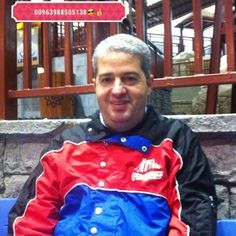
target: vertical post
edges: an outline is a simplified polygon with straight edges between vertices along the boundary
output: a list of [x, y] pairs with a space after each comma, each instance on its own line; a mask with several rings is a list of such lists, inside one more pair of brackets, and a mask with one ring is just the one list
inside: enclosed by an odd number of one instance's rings
[[[228, 0], [226, 1], [225, 2], [225, 12], [227, 12], [227, 14], [225, 14], [225, 35], [226, 39], [227, 57], [227, 71], [234, 71], [235, 69], [235, 41], [234, 36], [235, 32], [234, 28], [233, 9], [233, 2], [232, 0]], [[234, 113], [236, 112], [236, 84], [233, 84], [232, 86], [231, 105], [231, 112]]]
[[163, 13], [164, 31], [164, 76], [172, 76], [172, 32], [171, 28], [172, 14], [172, 10], [171, 1], [169, 0], [163, 0]]
[[65, 27], [64, 44], [64, 49], [65, 67], [65, 85], [72, 85], [73, 83], [73, 65], [72, 48], [72, 31], [71, 24], [73, 24], [69, 22], [65, 22]]
[[43, 33], [43, 58], [44, 76], [44, 81], [42, 81], [43, 88], [44, 87], [51, 87], [52, 85], [52, 67], [51, 52], [50, 41], [51, 43], [50, 37], [51, 39], [50, 28], [50, 23], [42, 23]]
[[113, 23], [115, 22], [111, 23], [113, 22], [109, 23], [109, 35], [113, 35], [117, 33], [118, 29], [117, 23]]
[[235, 47], [234, 34], [233, 9], [232, 10], [233, 5], [233, 1], [231, 0], [225, 0], [225, 13], [226, 11], [225, 18], [225, 36], [227, 52], [227, 71], [234, 71], [235, 69]]
[[232, 88], [231, 103], [231, 113], [236, 113], [236, 84], [232, 84]]
[[93, 75], [92, 61], [93, 49], [94, 45], [93, 44], [94, 37], [93, 36], [93, 25], [94, 27], [93, 23], [86, 23], [86, 34], [87, 40], [86, 38], [87, 44], [87, 84], [92, 83]]
[[56, 50], [59, 48], [58, 43], [58, 27], [57, 29], [58, 23], [56, 22], [54, 22], [52, 26], [52, 57], [56, 57], [57, 55]]
[[[214, 26], [213, 30], [212, 47], [211, 57], [210, 66], [210, 73], [218, 73], [219, 71], [220, 60], [221, 46], [221, 36], [222, 38], [221, 31], [223, 19], [224, 5], [224, 0], [217, 0], [215, 5]], [[205, 108], [207, 114], [215, 114], [216, 112], [217, 99], [218, 91], [218, 85], [210, 85], [209, 87], [208, 85], [207, 95], [206, 110]]]
[[193, 13], [194, 31], [194, 72], [195, 74], [199, 74], [203, 72], [203, 38], [202, 25], [201, 6], [201, 1], [192, 0], [193, 9], [194, 15]]
[[23, 30], [23, 43], [24, 47], [23, 67], [23, 84], [24, 89], [27, 89], [32, 88], [32, 57], [31, 50], [32, 52], [31, 45], [31, 24], [29, 23], [24, 23]]
[[1, 0], [0, 3], [0, 56], [1, 60], [0, 67], [0, 92], [1, 96], [0, 103], [0, 119], [17, 119], [17, 99], [9, 99], [8, 94], [8, 90], [12, 89], [14, 91], [17, 87], [17, 81], [16, 58], [16, 25], [15, 21], [11, 17], [11, 6], [16, 2], [13, 0]]
[[96, 22], [98, 23], [94, 23], [94, 27], [95, 39], [94, 44], [96, 45], [102, 40], [108, 36], [109, 36], [109, 23], [103, 22]]
[[184, 47], [183, 32], [183, 26], [181, 26], [180, 29], [179, 45], [178, 49], [178, 53], [183, 52], [185, 48]]
[[144, 1], [136, 0], [135, 2], [136, 18], [136, 29], [137, 37], [140, 38], [140, 39], [145, 41], [145, 16], [144, 18], [145, 14], [144, 12], [145, 6]]

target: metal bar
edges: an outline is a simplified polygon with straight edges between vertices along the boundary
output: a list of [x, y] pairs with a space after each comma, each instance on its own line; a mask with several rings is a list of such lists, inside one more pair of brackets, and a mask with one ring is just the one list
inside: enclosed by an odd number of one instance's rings
[[217, 0], [216, 3], [215, 8], [215, 12], [213, 29], [212, 48], [210, 66], [210, 73], [218, 73], [219, 71], [220, 60], [221, 48], [221, 42], [222, 34], [221, 34], [223, 18], [224, 8], [224, 0]]
[[44, 77], [42, 82], [42, 86], [45, 87], [51, 87], [52, 85], [52, 59], [51, 55], [50, 38], [50, 23], [42, 23], [43, 33], [43, 59]]
[[[225, 36], [227, 55], [227, 71], [234, 71], [235, 69], [235, 41], [234, 36], [235, 32], [234, 27], [233, 8], [232, 10], [233, 5], [233, 1], [232, 0], [229, 0], [225, 1], [225, 12], [227, 12], [227, 14], [225, 14]], [[234, 83], [232, 86], [231, 105], [231, 113], [236, 112], [236, 86]]]
[[59, 47], [58, 44], [58, 23], [56, 22], [54, 22], [52, 26], [52, 57], [56, 57], [57, 55], [57, 53], [56, 52]]
[[[197, 75], [191, 76], [175, 77], [155, 78], [153, 81], [153, 88], [173, 88], [180, 87], [199, 86], [203, 85], [222, 84], [227, 84], [236, 83], [236, 72], [229, 72], [222, 74], [217, 74]], [[63, 86], [47, 88], [40, 88], [28, 90], [29, 89], [17, 90], [9, 90], [8, 95], [11, 98], [39, 97], [52, 95], [60, 95], [79, 94], [94, 93], [94, 87], [93, 82], [89, 84], [85, 85]]]
[[163, 0], [163, 12], [164, 30], [164, 76], [172, 76], [173, 73], [172, 68], [172, 33], [171, 26], [172, 16], [171, 1], [169, 0]]
[[93, 47], [94, 49], [93, 40], [94, 40], [93, 33], [94, 26], [93, 23], [86, 23], [86, 34], [87, 40], [86, 38], [87, 44], [87, 84], [92, 83], [93, 75], [92, 63]]
[[194, 32], [194, 73], [197, 74], [203, 73], [203, 38], [202, 25], [201, 6], [201, 1], [192, 0], [193, 9], [194, 15], [193, 13]]
[[225, 18], [225, 36], [227, 51], [227, 71], [234, 71], [235, 69], [235, 47], [234, 32], [233, 11], [232, 7], [233, 5], [233, 1], [231, 0], [225, 0], [225, 13], [226, 11]]
[[62, 86], [46, 88], [34, 88], [30, 90], [26, 89], [18, 90], [9, 90], [8, 93], [9, 98], [19, 98], [41, 97], [46, 96], [56, 96], [60, 95], [79, 94], [83, 94], [94, 93], [94, 84], [88, 84], [86, 85], [82, 85], [66, 86]]
[[71, 37], [72, 31], [72, 27], [71, 23], [67, 22], [65, 22], [65, 28], [64, 45], [64, 49], [65, 69], [65, 85], [72, 85], [73, 83], [73, 65], [72, 48], [72, 35]]
[[109, 23], [109, 34], [112, 35], [116, 34], [118, 30], [118, 26], [117, 23]]
[[[225, 16], [225, 32], [227, 52], [227, 71], [234, 71], [235, 69], [235, 41], [234, 37], [236, 30], [235, 31], [233, 12], [233, 8], [232, 10], [233, 5], [233, 1], [228, 0], [226, 1], [225, 2], [225, 12], [227, 12], [227, 14]], [[234, 113], [236, 112], [236, 84], [234, 84], [232, 85], [231, 104], [231, 112]]]
[[217, 103], [218, 99], [218, 84], [215, 84], [208, 86], [207, 91], [206, 105], [205, 109], [205, 113], [208, 114], [215, 114], [216, 112]]
[[24, 23], [23, 32], [23, 52], [24, 50], [23, 56], [24, 54], [23, 61], [23, 87], [26, 88], [32, 88], [32, 65], [31, 46], [31, 24], [29, 23]]
[[236, 84], [233, 84], [232, 87], [232, 94], [231, 97], [232, 95], [231, 102], [231, 113], [236, 113]]
[[101, 41], [108, 36], [109, 36], [109, 23], [105, 22], [98, 22], [93, 24], [93, 32], [95, 33], [94, 42], [93, 40], [94, 45], [96, 45]]
[[145, 41], [145, 27], [144, 10], [144, 1], [136, 0], [135, 0], [135, 4], [136, 20], [136, 33], [138, 38], [140, 38], [140, 39]]
[[17, 119], [17, 100], [9, 99], [8, 94], [8, 89], [17, 89], [17, 81], [16, 58], [16, 25], [15, 21], [11, 17], [11, 6], [16, 2], [13, 0], [1, 0], [0, 3], [0, 56], [1, 60], [0, 67], [0, 97], [1, 95], [0, 102], [0, 119]]
[[226, 84], [231, 84], [236, 82], [236, 72], [226, 72], [228, 73], [216, 74], [210, 74], [202, 75], [198, 74], [193, 76], [171, 77], [169, 77], [154, 79], [153, 83], [153, 87], [156, 88], [174, 88], [181, 87], [200, 86], [205, 85]]
[[180, 30], [180, 35], [179, 40], [178, 53], [183, 52], [185, 49], [183, 37], [183, 28], [181, 25]]
[[[221, 48], [221, 39], [222, 35], [221, 34], [222, 24], [223, 20], [224, 0], [217, 0], [215, 4], [215, 11], [213, 31], [212, 45], [212, 49], [210, 65], [210, 73], [219, 73], [220, 58]], [[217, 101], [218, 89], [218, 85], [216, 84], [214, 85], [210, 85], [208, 88], [207, 93], [206, 106], [205, 110], [207, 114], [215, 114], [216, 112]]]

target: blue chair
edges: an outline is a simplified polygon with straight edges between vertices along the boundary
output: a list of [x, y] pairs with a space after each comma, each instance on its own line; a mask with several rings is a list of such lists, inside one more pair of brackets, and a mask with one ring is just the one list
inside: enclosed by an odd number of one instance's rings
[[[14, 204], [15, 204], [16, 200], [15, 198], [0, 198], [0, 236], [7, 236], [8, 234], [8, 214]], [[236, 219], [222, 219], [217, 221], [217, 231], [216, 236], [236, 236]]]
[[0, 198], [0, 235], [3, 236], [7, 236], [8, 234], [8, 214], [14, 204], [15, 204], [16, 200], [15, 198]]
[[222, 219], [217, 221], [217, 232], [216, 236], [236, 236], [236, 219]]

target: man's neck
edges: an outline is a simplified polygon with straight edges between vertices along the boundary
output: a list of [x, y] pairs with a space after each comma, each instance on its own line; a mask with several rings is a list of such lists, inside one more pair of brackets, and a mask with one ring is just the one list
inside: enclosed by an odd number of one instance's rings
[[[107, 125], [105, 121], [101, 112], [99, 114], [100, 121], [102, 124], [104, 126], [108, 128], [110, 128], [118, 132], [124, 132], [130, 130], [136, 126], [137, 125], [139, 124], [136, 124], [133, 126], [129, 128], [126, 127], [127, 123], [126, 122], [125, 128], [122, 124], [121, 127], [117, 127], [117, 129], [114, 128], [109, 126], [110, 125]], [[144, 113], [145, 115], [147, 111], [147, 107], [145, 107], [145, 111]]]

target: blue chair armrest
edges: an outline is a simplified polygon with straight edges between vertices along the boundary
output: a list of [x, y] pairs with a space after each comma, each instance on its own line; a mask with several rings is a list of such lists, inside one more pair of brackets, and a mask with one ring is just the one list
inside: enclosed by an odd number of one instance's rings
[[16, 200], [15, 198], [0, 198], [0, 235], [3, 236], [7, 236], [8, 234], [8, 216], [9, 212], [14, 204], [15, 204]]
[[217, 232], [216, 236], [236, 236], [236, 219], [222, 219], [217, 221]]

